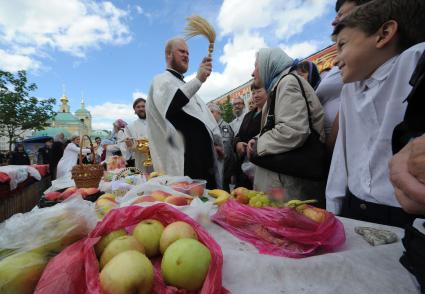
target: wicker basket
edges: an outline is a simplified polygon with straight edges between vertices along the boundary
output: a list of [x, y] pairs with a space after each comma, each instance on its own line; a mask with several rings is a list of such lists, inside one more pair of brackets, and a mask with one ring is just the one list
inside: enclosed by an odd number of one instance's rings
[[[73, 178], [77, 188], [97, 188], [102, 177], [104, 172], [103, 166], [99, 164], [83, 164], [82, 147], [82, 141], [80, 147], [79, 162], [80, 164], [73, 167], [71, 173], [72, 171], [72, 178]], [[93, 145], [91, 140], [89, 136], [85, 135], [84, 134], [83, 139], [84, 139], [84, 136], [89, 139], [92, 158], [93, 163], [95, 158]]]

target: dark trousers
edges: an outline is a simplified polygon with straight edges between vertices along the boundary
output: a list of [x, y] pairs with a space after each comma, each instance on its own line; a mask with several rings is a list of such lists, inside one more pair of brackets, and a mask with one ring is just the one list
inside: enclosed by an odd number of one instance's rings
[[408, 214], [401, 209], [401, 208], [378, 204], [362, 200], [353, 195], [349, 190], [344, 198], [341, 216], [345, 217], [369, 222], [376, 223], [404, 228], [407, 225], [411, 225], [416, 217], [416, 216]]

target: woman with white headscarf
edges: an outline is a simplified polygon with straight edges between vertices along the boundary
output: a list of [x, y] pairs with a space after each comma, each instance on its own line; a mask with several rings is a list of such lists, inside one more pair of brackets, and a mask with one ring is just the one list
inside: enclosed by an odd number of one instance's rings
[[[73, 167], [77, 164], [79, 156], [80, 150], [79, 143], [80, 145], [80, 137], [75, 135], [71, 137], [71, 141], [64, 150], [64, 153], [57, 166], [57, 173], [56, 178], [67, 177], [71, 178], [71, 171]], [[82, 148], [83, 157], [84, 156], [90, 153], [90, 149], [86, 148]]]
[[[262, 110], [262, 128], [266, 125], [267, 118], [269, 114], [271, 103], [270, 94], [275, 91], [275, 103], [274, 114], [274, 126], [257, 138], [249, 141], [248, 146], [248, 157], [285, 153], [303, 146], [310, 134], [309, 119], [307, 105], [300, 84], [304, 89], [306, 98], [308, 102], [311, 116], [312, 127], [320, 136], [320, 140], [324, 143], [324, 131], [323, 126], [324, 116], [322, 107], [310, 84], [298, 75], [294, 69], [295, 62], [281, 48], [263, 48], [257, 53], [253, 75], [255, 86], [266, 88], [269, 98]], [[267, 192], [271, 189], [283, 188], [287, 199], [308, 199], [312, 198], [323, 199], [325, 183], [278, 173], [257, 166], [254, 181], [254, 189]]]
[[126, 136], [124, 131], [127, 127], [127, 123], [121, 119], [117, 119], [113, 124], [113, 130], [112, 139], [104, 142], [103, 147], [106, 151], [106, 156], [105, 160], [107, 161], [112, 155], [119, 155], [123, 157], [126, 161], [130, 159], [131, 153], [127, 149], [125, 144], [125, 140]]

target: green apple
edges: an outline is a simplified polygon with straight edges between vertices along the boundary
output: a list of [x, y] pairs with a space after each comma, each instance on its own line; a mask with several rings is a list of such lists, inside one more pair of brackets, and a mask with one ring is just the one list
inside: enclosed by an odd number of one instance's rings
[[140, 252], [144, 254], [144, 249], [143, 245], [136, 240], [133, 236], [127, 236], [122, 236], [115, 239], [110, 242], [105, 249], [102, 254], [100, 260], [100, 269], [102, 269], [113, 257], [122, 252], [130, 250], [135, 250]]
[[201, 289], [208, 271], [211, 259], [211, 254], [208, 248], [197, 240], [191, 239], [180, 239], [171, 244], [164, 253], [161, 264], [161, 270], [163, 278], [167, 284], [192, 291], [196, 291]]
[[111, 259], [102, 270], [100, 274], [100, 284], [105, 294], [132, 294], [136, 293], [141, 294], [146, 294], [150, 293], [153, 285], [154, 273], [153, 266], [149, 259], [143, 254], [135, 250], [130, 250], [118, 254]]
[[47, 257], [45, 255], [35, 252], [29, 252], [17, 253], [0, 260], [0, 293], [5, 294], [27, 294], [33, 293], [39, 280], [48, 261]]
[[107, 246], [111, 241], [119, 237], [127, 235], [126, 231], [124, 229], [120, 229], [111, 232], [103, 236], [95, 246], [95, 251], [97, 256], [100, 257]]
[[181, 221], [177, 221], [170, 224], [165, 228], [160, 239], [160, 250], [161, 254], [164, 254], [165, 250], [174, 242], [179, 239], [185, 238], [189, 238], [197, 240], [197, 235], [195, 231], [192, 227], [192, 226], [185, 222]]
[[135, 228], [133, 232], [133, 236], [144, 246], [146, 256], [151, 257], [156, 256], [159, 252], [159, 241], [163, 232], [164, 227], [160, 221], [152, 219], [148, 219], [139, 223]]

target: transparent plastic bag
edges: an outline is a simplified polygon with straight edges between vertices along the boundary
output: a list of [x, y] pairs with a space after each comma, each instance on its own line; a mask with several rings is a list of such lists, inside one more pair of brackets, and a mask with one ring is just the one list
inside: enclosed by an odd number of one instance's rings
[[96, 218], [93, 204], [84, 200], [79, 197], [76, 197], [63, 202], [52, 207], [40, 209], [36, 208], [29, 212], [24, 214], [16, 214], [4, 222], [0, 226], [0, 293], [32, 293], [44, 268], [51, 257], [60, 252], [67, 246], [85, 237], [96, 225]]
[[255, 174], [255, 168], [256, 166], [251, 162], [247, 159], [242, 163], [241, 168], [241, 169], [243, 172], [248, 178], [251, 182], [253, 182]]
[[195, 197], [204, 196], [207, 181], [200, 179], [192, 179], [187, 176], [171, 176], [166, 175], [162, 176], [156, 177], [150, 180], [149, 183], [153, 183], [158, 184], [165, 185], [170, 187], [176, 191]]
[[331, 213], [324, 211], [325, 215], [321, 222], [316, 222], [299, 213], [295, 209], [287, 208], [256, 208], [241, 204], [233, 200], [229, 200], [220, 206], [216, 214], [212, 215], [212, 220], [237, 237], [252, 244], [263, 254], [299, 258], [312, 255], [319, 252], [328, 251], [332, 251], [345, 243], [345, 231], [342, 223]]
[[[187, 205], [187, 201], [194, 198], [181, 192], [176, 191], [168, 186], [157, 183], [146, 182], [146, 183], [135, 186], [129, 191], [120, 199], [119, 198], [120, 207], [122, 207], [136, 204], [144, 206], [148, 206], [165, 200], [165, 198], [170, 196], [180, 197], [186, 200], [186, 202], [181, 204]], [[144, 199], [148, 201], [143, 201], [142, 197], [149, 197], [152, 199]], [[154, 192], [159, 195], [154, 197], [152, 196]]]
[[[145, 219], [154, 219], [158, 220], [164, 224], [164, 226], [176, 221], [184, 221], [191, 225], [197, 233], [199, 241], [209, 248], [212, 258], [208, 272], [202, 288], [198, 293], [205, 294], [229, 293], [222, 286], [222, 277], [223, 255], [220, 247], [202, 226], [188, 216], [169, 205], [165, 204], [157, 204], [147, 207], [132, 206], [116, 209], [110, 212], [96, 227], [85, 240], [80, 241], [67, 248], [60, 254], [51, 260], [44, 272], [37, 286], [35, 293], [40, 294], [54, 294], [59, 293], [63, 294], [94, 293], [99, 294], [103, 293], [100, 285], [99, 274], [99, 266], [94, 247], [101, 237], [113, 231], [125, 228], [129, 233], [141, 221]], [[182, 294], [187, 292], [165, 284], [161, 276], [160, 265], [161, 258], [156, 258], [152, 260], [155, 271], [154, 284], [152, 293], [176, 294], [178, 293]]]

